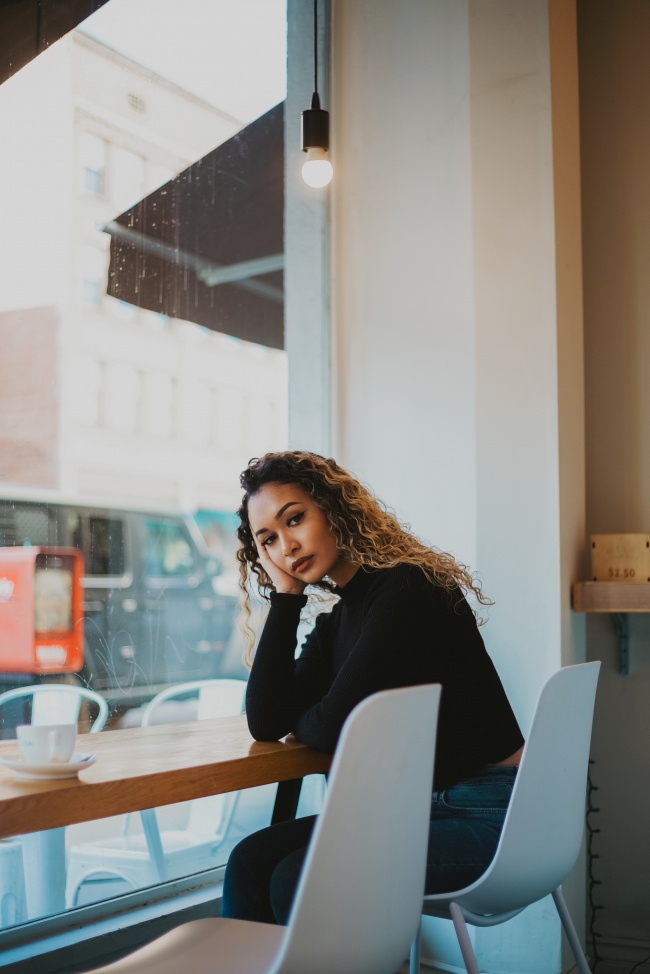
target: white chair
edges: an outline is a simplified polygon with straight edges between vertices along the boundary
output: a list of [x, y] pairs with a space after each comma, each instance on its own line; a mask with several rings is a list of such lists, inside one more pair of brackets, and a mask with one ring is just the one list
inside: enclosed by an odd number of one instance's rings
[[105, 699], [97, 692], [84, 687], [65, 684], [37, 684], [10, 690], [0, 694], [0, 708], [4, 707], [12, 701], [22, 700], [27, 704], [31, 703], [30, 713], [19, 718], [18, 723], [46, 724], [51, 723], [77, 723], [80, 716], [82, 701], [87, 700], [97, 708], [97, 713], [92, 720], [89, 732], [94, 733], [103, 730], [109, 715], [108, 705]]
[[324, 806], [315, 828], [287, 927], [232, 919], [203, 919], [184, 924], [126, 958], [99, 970], [112, 974], [176, 974], [184, 969], [203, 974], [394, 974], [406, 957], [418, 923], [424, 885], [436, 732], [440, 693], [438, 684], [383, 691], [362, 701], [347, 718], [333, 761]]
[[[65, 830], [61, 828], [44, 833], [29, 833], [19, 839], [3, 842], [0, 855], [4, 862], [2, 886], [13, 898], [9, 908], [16, 922], [58, 912], [64, 895], [65, 879]], [[3, 709], [13, 703], [24, 704], [19, 713], [14, 712], [15, 723], [45, 724], [50, 723], [75, 723], [79, 720], [82, 703], [88, 702], [96, 712], [90, 728], [91, 733], [100, 732], [105, 726], [109, 713], [108, 704], [100, 694], [84, 687], [62, 684], [38, 684], [10, 690], [0, 694], [0, 719], [4, 725]], [[29, 881], [33, 863], [44, 855], [55, 859], [59, 868], [52, 871], [59, 879], [46, 888]], [[19, 877], [15, 874], [18, 867], [23, 874]]]
[[[226, 836], [236, 807], [238, 796], [236, 792], [191, 801], [186, 828], [160, 831], [155, 809], [144, 810], [140, 814], [143, 832], [129, 832], [129, 816], [125, 817], [122, 835], [73, 845], [68, 851], [66, 901], [69, 907], [76, 906], [81, 887], [88, 879], [119, 878], [136, 889], [203, 870], [215, 864], [215, 857]], [[143, 710], [141, 724], [147, 726], [158, 721], [162, 705], [184, 698], [197, 697], [195, 718], [199, 720], [242, 713], [246, 684], [243, 680], [215, 679], [194, 681], [168, 687], [155, 696]]]
[[25, 921], [27, 917], [22, 852], [20, 841], [11, 839], [0, 839], [0, 929], [12, 927]]
[[[541, 691], [495, 856], [485, 873], [471, 885], [455, 892], [425, 896], [422, 911], [426, 915], [452, 919], [468, 974], [480, 974], [466, 924], [482, 927], [495, 925], [513, 918], [528, 906], [551, 894], [581, 974], [591, 974], [560, 887], [578, 858], [584, 829], [586, 785], [594, 705], [600, 661], [563, 668], [551, 676]], [[411, 951], [410, 974], [420, 974], [420, 934], [419, 930]]]

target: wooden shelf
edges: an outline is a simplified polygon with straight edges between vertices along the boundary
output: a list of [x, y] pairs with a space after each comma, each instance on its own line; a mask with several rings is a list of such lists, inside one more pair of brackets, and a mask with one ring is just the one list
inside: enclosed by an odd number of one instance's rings
[[619, 650], [619, 672], [623, 675], [629, 674], [629, 613], [637, 613], [650, 612], [650, 583], [610, 582], [583, 582], [572, 585], [572, 605], [575, 612], [592, 612], [609, 613], [615, 627]]
[[573, 600], [573, 610], [580, 612], [607, 612], [611, 613], [650, 612], [650, 583], [608, 582], [586, 582], [575, 583], [572, 590]]

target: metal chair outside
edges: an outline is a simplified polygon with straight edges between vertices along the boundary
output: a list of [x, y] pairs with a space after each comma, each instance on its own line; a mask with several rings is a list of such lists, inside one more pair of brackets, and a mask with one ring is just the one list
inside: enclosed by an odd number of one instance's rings
[[[125, 817], [122, 835], [79, 844], [71, 847], [68, 854], [67, 902], [69, 907], [76, 906], [81, 886], [89, 879], [104, 876], [122, 879], [135, 889], [209, 868], [226, 836], [237, 804], [238, 792], [198, 799], [191, 803], [188, 821], [184, 829], [160, 830], [155, 808], [141, 811], [142, 832], [129, 832], [130, 815]], [[141, 725], [147, 726], [155, 722], [165, 704], [193, 695], [197, 697], [197, 707], [193, 717], [199, 720], [242, 713], [246, 684], [244, 680], [212, 679], [187, 682], [168, 687], [158, 693], [143, 709]]]
[[[0, 887], [0, 899], [5, 905], [1, 912], [0, 925], [11, 925], [57, 912], [63, 900], [65, 883], [65, 829], [56, 829], [43, 833], [29, 833], [16, 840], [4, 840], [0, 846], [0, 856], [4, 860], [3, 877]], [[0, 710], [17, 701], [22, 701], [28, 709], [23, 712], [18, 722], [40, 724], [78, 722], [83, 702], [87, 702], [98, 709], [89, 729], [89, 733], [97, 733], [103, 730], [109, 715], [107, 701], [97, 692], [84, 687], [58, 684], [39, 684], [13, 689], [0, 694]], [[35, 863], [44, 855], [57, 862], [59, 868], [51, 871], [60, 878], [46, 889], [29, 881], [30, 871], [35, 871]], [[17, 876], [18, 867], [23, 875]]]

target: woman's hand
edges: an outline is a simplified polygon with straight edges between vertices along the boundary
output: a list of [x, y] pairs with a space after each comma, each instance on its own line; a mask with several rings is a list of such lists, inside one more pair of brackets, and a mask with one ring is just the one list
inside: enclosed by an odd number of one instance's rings
[[259, 560], [263, 568], [273, 583], [276, 593], [302, 595], [306, 586], [305, 584], [281, 569], [273, 562], [266, 550], [265, 546], [256, 542]]

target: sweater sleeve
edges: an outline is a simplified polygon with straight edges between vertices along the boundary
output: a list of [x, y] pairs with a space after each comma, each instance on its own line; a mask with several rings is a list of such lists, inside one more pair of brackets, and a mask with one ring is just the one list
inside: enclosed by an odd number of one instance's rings
[[314, 705], [327, 692], [329, 667], [326, 663], [321, 644], [321, 635], [328, 621], [329, 612], [318, 616], [314, 628], [304, 642], [299, 661], [294, 660], [301, 610], [307, 602], [307, 597], [280, 593], [271, 593], [271, 607], [255, 655], [246, 691], [246, 710], [248, 726], [252, 736], [258, 740], [277, 740], [292, 731], [300, 714]]

